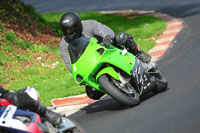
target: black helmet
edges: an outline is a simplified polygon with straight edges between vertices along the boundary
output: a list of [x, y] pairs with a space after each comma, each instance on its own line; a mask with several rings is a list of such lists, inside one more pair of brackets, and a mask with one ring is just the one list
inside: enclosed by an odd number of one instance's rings
[[65, 14], [61, 17], [60, 22], [60, 26], [63, 33], [66, 39], [70, 41], [81, 36], [83, 28], [82, 25], [79, 15], [77, 15], [77, 14], [73, 12], [70, 12]]

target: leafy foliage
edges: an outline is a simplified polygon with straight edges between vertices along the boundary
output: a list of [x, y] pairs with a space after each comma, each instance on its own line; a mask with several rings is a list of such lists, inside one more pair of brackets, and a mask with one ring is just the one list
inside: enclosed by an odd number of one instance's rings
[[25, 21], [27, 25], [32, 25], [32, 23], [36, 23], [38, 22], [45, 23], [45, 22], [35, 11], [33, 7], [28, 5], [23, 5], [25, 4], [19, 1], [21, 0], [1, 0], [0, 9], [1, 17], [0, 17], [3, 22], [12, 23], [16, 23], [18, 19], [19, 20], [24, 20], [24, 23]]

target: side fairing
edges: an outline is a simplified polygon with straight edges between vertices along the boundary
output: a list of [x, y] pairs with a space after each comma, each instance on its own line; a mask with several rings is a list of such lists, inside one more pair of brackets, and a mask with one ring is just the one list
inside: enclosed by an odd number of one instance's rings
[[132, 69], [132, 74], [134, 78], [133, 79], [134, 81], [137, 86], [138, 92], [139, 90], [140, 95], [145, 94], [145, 92], [148, 92], [148, 88], [151, 84], [151, 83], [148, 72], [147, 73], [145, 69], [144, 69], [140, 60], [136, 58], [135, 64], [133, 70]]

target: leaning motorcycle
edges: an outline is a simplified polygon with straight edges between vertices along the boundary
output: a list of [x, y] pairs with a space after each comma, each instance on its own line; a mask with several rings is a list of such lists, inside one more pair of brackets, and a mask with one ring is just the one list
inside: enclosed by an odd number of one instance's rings
[[166, 90], [168, 83], [164, 76], [153, 62], [145, 63], [142, 62], [136, 57], [130, 53], [125, 49], [121, 50], [111, 44], [106, 47], [103, 43], [99, 43], [95, 38], [89, 38], [81, 37], [77, 39], [70, 43], [68, 47], [71, 60], [72, 74], [77, 84], [82, 85], [87, 85], [99, 91], [107, 94], [119, 102], [125, 105], [132, 106], [137, 105], [140, 101], [140, 97], [150, 92], [154, 92], [157, 93]]
[[33, 112], [27, 110], [21, 109], [15, 106], [16, 105], [11, 105], [6, 99], [0, 98], [0, 133], [80, 133], [81, 131], [74, 123], [65, 117], [63, 117], [63, 121], [59, 126], [55, 126], [51, 123], [45, 120], [45, 118], [42, 118], [37, 114]]

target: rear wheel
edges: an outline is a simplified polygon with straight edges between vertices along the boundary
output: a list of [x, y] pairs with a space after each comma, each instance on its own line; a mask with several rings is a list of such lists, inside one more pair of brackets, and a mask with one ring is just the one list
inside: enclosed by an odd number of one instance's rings
[[119, 84], [121, 84], [120, 81], [117, 80], [104, 74], [100, 76], [98, 80], [102, 88], [113, 98], [119, 102], [125, 105], [132, 106], [139, 104], [140, 100], [138, 92], [131, 86], [132, 85], [128, 83], [125, 85], [123, 86]]
[[151, 75], [155, 77], [155, 81], [156, 87], [153, 88], [155, 89], [151, 90], [156, 93], [161, 92], [166, 90], [168, 85], [168, 82], [161, 71], [155, 68], [150, 72], [149, 72]]
[[99, 91], [94, 88], [90, 87], [91, 86], [86, 85], [86, 88], [85, 86], [87, 96], [91, 99], [98, 100], [105, 94]]

